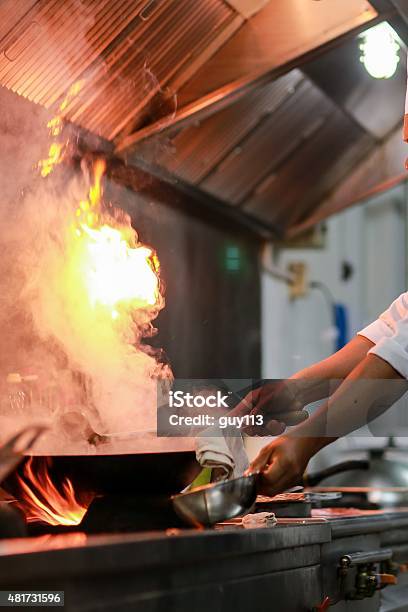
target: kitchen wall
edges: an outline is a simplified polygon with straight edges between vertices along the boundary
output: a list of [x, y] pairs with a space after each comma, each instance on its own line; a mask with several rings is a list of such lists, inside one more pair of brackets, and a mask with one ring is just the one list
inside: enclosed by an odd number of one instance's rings
[[[278, 251], [271, 246], [265, 257], [266, 265], [272, 262], [282, 270], [292, 261], [304, 261], [308, 267], [310, 280], [323, 282], [335, 300], [345, 305], [349, 315], [350, 337], [365, 325], [373, 320], [406, 288], [405, 187], [399, 186], [387, 192], [379, 195], [366, 203], [352, 208], [328, 220], [325, 247], [320, 249], [288, 249]], [[305, 297], [295, 300], [289, 299], [288, 286], [264, 272], [262, 276], [262, 344], [263, 374], [265, 378], [287, 377], [302, 368], [326, 357], [332, 353], [335, 345], [335, 331], [327, 299], [321, 291], [311, 290]], [[382, 444], [383, 440], [353, 439], [339, 442], [322, 452], [315, 463], [336, 462], [338, 450], [357, 446]], [[342, 280], [342, 262], [349, 263], [354, 271], [348, 280]], [[250, 440], [248, 446], [251, 455], [264, 442]]]
[[[328, 220], [324, 249], [286, 249], [276, 255], [275, 264], [284, 269], [292, 261], [301, 261], [307, 263], [310, 281], [323, 282], [335, 301], [345, 305], [349, 314], [350, 336], [376, 317], [405, 289], [405, 257], [404, 190], [401, 185], [391, 191], [380, 195], [363, 205], [352, 208]], [[264, 377], [284, 377], [331, 354], [335, 340], [331, 312], [325, 296], [321, 291], [311, 290], [304, 298], [290, 300], [287, 287], [281, 282], [264, 273], [262, 282], [263, 370]], [[342, 279], [342, 266], [345, 262], [353, 268], [348, 280]]]

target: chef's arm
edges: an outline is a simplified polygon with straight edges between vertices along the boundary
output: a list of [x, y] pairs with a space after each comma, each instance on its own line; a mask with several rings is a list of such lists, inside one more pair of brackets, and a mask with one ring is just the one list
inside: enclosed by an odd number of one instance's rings
[[353, 370], [366, 357], [368, 352], [375, 344], [363, 336], [355, 336], [349, 343], [340, 350], [326, 359], [298, 372], [288, 380], [294, 381], [297, 397], [300, 403], [305, 406], [310, 403], [328, 397], [328, 381], [332, 381], [331, 391], [333, 391]]
[[408, 382], [391, 365], [377, 355], [369, 354], [357, 365], [326, 403], [322, 406], [302, 425], [293, 430], [293, 435], [305, 438], [317, 438], [310, 443], [319, 450], [336, 439], [356, 430], [370, 422], [379, 416], [398, 400], [408, 389]]
[[250, 471], [262, 471], [261, 489], [265, 494], [273, 495], [298, 483], [311, 457], [322, 448], [338, 438], [359, 428], [379, 416], [400, 397], [406, 392], [408, 386], [407, 381], [394, 368], [381, 358], [370, 353], [354, 369], [327, 402], [306, 421], [278, 439], [265, 446], [251, 464]]
[[253, 416], [263, 414], [265, 428], [258, 425], [244, 430], [249, 435], [279, 435], [284, 431], [287, 424], [294, 425], [307, 417], [307, 412], [303, 411], [304, 407], [313, 402], [329, 397], [338, 387], [350, 373], [357, 364], [363, 360], [374, 343], [362, 336], [356, 336], [342, 349], [330, 357], [314, 365], [299, 372], [289, 379], [282, 381], [269, 381], [249, 392], [243, 400], [230, 412], [230, 416], [247, 414], [249, 410]]

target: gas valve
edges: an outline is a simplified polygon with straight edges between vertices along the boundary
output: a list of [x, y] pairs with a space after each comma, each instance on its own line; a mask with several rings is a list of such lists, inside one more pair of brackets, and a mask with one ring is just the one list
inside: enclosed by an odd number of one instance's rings
[[[393, 585], [397, 584], [397, 576], [387, 569], [391, 567], [391, 563], [392, 551], [387, 549], [378, 551], [362, 552], [353, 553], [349, 555], [345, 555], [340, 559], [339, 570], [339, 576], [343, 586], [350, 569], [354, 566], [356, 573], [354, 587], [351, 592], [345, 593], [346, 599], [357, 600], [373, 597], [376, 591], [383, 588], [388, 585]], [[379, 567], [387, 570], [383, 572], [379, 571]]]
[[374, 572], [375, 570], [374, 566], [368, 565], [362, 565], [357, 567], [357, 571], [355, 583], [355, 588], [352, 593], [349, 594], [347, 598], [349, 599], [358, 600], [371, 597], [374, 595], [377, 588], [377, 579]]

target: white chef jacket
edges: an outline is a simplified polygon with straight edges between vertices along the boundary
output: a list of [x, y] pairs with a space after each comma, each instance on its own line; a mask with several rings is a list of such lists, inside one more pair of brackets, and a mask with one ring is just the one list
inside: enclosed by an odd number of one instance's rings
[[408, 291], [399, 296], [383, 314], [375, 321], [363, 329], [357, 334], [367, 338], [376, 345], [370, 349], [369, 354], [377, 355], [391, 365], [404, 378], [408, 379]]
[[[404, 125], [403, 132], [403, 136], [405, 141], [408, 142], [408, 83], [407, 86], [407, 92], [405, 106]], [[407, 67], [408, 69], [408, 64]]]

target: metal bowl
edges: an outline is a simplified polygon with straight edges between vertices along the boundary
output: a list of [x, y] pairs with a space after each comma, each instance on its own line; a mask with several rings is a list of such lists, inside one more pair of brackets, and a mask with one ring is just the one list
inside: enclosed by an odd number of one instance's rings
[[258, 474], [252, 474], [214, 484], [205, 485], [190, 491], [173, 496], [172, 500], [175, 511], [182, 520], [194, 526], [210, 526], [223, 521], [246, 514], [251, 510], [256, 500], [257, 492], [256, 480]]

